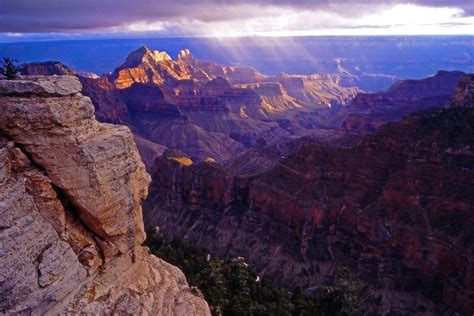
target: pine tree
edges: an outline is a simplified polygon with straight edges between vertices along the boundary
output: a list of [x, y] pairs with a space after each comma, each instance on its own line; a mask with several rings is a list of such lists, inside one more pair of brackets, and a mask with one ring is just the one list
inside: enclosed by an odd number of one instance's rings
[[18, 61], [12, 58], [4, 57], [0, 63], [1, 63], [0, 70], [0, 75], [3, 75], [7, 80], [15, 79], [17, 75], [16, 75], [21, 69], [22, 68], [14, 64]]

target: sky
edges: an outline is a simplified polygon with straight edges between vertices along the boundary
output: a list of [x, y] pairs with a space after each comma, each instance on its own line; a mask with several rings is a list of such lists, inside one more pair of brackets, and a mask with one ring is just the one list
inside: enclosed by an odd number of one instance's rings
[[246, 36], [296, 36], [331, 35], [474, 35], [474, 0], [371, 0], [359, 1], [337, 0], [259, 0], [255, 1], [243, 0], [113, 0], [0, 0], [0, 41], [13, 41], [55, 39], [156, 37], [195, 36], [223, 37]]

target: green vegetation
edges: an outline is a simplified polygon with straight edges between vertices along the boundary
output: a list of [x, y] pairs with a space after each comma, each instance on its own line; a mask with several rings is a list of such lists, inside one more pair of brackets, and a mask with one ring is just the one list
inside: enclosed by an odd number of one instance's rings
[[4, 57], [0, 62], [0, 75], [2, 75], [7, 79], [14, 79], [16, 78], [16, 74], [21, 70], [21, 67], [14, 65], [17, 61], [14, 59], [6, 57]]
[[362, 286], [355, 275], [347, 267], [339, 270], [333, 284], [321, 287], [315, 295], [309, 295], [304, 293], [301, 288], [296, 288], [291, 291], [287, 289], [272, 287], [267, 281], [260, 281], [256, 274], [250, 269], [241, 257], [237, 257], [226, 260], [211, 256], [204, 250], [194, 248], [182, 241], [176, 239], [167, 243], [158, 229], [148, 233], [146, 244], [154, 254], [180, 268], [185, 274], [190, 285], [195, 286], [201, 290], [210, 306], [213, 315], [228, 315], [232, 316], [255, 315], [356, 315], [360, 314], [360, 294]]

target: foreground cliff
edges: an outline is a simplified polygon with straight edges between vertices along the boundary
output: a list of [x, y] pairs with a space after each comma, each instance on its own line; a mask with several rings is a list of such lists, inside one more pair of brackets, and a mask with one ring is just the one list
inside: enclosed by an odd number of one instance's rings
[[69, 76], [28, 78], [24, 80], [0, 81], [0, 312], [7, 314], [21, 312], [36, 314], [46, 313], [201, 315], [210, 314], [206, 302], [189, 288], [181, 271], [147, 252], [141, 245], [145, 237], [143, 226], [141, 203], [147, 196], [150, 179], [138, 154], [131, 132], [126, 127], [99, 123], [94, 119], [94, 108], [89, 98], [80, 95], [81, 85], [77, 78]]
[[194, 163], [179, 153], [169, 151], [154, 163], [150, 196], [144, 207], [145, 223], [149, 226], [159, 225], [166, 238], [179, 237], [206, 248], [212, 253], [222, 255], [231, 253], [243, 256], [261, 277], [283, 286], [305, 286], [308, 291], [317, 291], [322, 284], [331, 280], [339, 267], [346, 266], [357, 273], [367, 286], [364, 296], [365, 310], [376, 314], [392, 315], [404, 314], [451, 315], [457, 311], [470, 316], [474, 310], [474, 256], [472, 228], [474, 223], [473, 195], [474, 189], [474, 112], [472, 108], [472, 75], [463, 76], [448, 109], [433, 109], [410, 116], [397, 123], [387, 124], [355, 146], [340, 147], [314, 142], [297, 147], [259, 174], [253, 169], [250, 176], [237, 175], [213, 161]]

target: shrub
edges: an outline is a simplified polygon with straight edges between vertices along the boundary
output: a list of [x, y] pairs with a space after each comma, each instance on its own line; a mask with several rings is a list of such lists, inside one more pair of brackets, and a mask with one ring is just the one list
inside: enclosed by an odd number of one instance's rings
[[2, 59], [0, 63], [1, 64], [0, 69], [0, 75], [2, 75], [7, 79], [12, 80], [10, 79], [14, 79], [17, 77], [17, 73], [23, 68], [14, 64], [18, 61], [17, 60], [10, 58], [6, 57], [2, 58]]
[[250, 269], [242, 257], [234, 257], [226, 259], [211, 256], [207, 251], [190, 246], [185, 242], [177, 239], [167, 242], [159, 230], [156, 228], [147, 234], [148, 238], [146, 244], [154, 254], [180, 268], [185, 274], [190, 285], [198, 287], [203, 293], [209, 305], [213, 315], [245, 316], [274, 315], [282, 316], [325, 315], [357, 315], [360, 311], [360, 295], [361, 285], [356, 275], [346, 268], [339, 270], [334, 283], [323, 287], [313, 295], [306, 294], [302, 289], [298, 287], [292, 290], [274, 287], [264, 280], [260, 280], [256, 273]]

